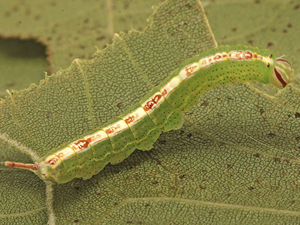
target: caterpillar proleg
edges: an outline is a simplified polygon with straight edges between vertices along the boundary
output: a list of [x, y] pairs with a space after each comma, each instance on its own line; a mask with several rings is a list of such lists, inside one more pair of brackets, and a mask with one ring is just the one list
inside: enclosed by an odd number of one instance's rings
[[5, 161], [6, 166], [30, 170], [36, 174], [42, 179], [60, 183], [64, 183], [76, 178], [88, 179], [102, 170], [108, 163], [115, 164], [124, 160], [136, 149], [149, 151], [162, 132], [178, 129], [182, 126], [182, 114], [192, 108], [198, 100], [199, 96], [216, 87], [228, 84], [232, 82], [242, 82], [255, 80], [265, 84], [272, 84], [278, 88], [283, 88], [293, 80], [293, 70], [290, 63], [282, 58], [276, 58], [274, 53], [253, 47], [241, 46], [220, 46], [204, 52], [185, 61], [156, 87], [150, 91], [136, 104], [126, 110], [123, 114], [99, 127], [95, 130], [84, 134], [65, 144], [48, 152], [45, 156], [33, 164]]

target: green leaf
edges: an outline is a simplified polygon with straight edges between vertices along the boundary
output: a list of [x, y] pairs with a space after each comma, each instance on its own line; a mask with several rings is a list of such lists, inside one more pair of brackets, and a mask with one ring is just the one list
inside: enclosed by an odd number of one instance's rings
[[[1, 181], [0, 223], [9, 224], [43, 224], [48, 223], [55, 224], [126, 224], [239, 224], [243, 223], [254, 224], [296, 224], [299, 220], [299, 162], [298, 158], [299, 134], [299, 90], [292, 85], [281, 91], [275, 97], [264, 94], [247, 84], [234, 84], [229, 86], [217, 88], [201, 97], [198, 105], [185, 115], [185, 124], [182, 129], [162, 134], [151, 151], [145, 152], [136, 150], [130, 157], [120, 164], [113, 166], [109, 165], [97, 175], [88, 180], [76, 179], [66, 184], [46, 184], [31, 172], [1, 167], [0, 173]], [[215, 45], [197, 0], [168, 0], [155, 9], [149, 25], [144, 32], [131, 31], [127, 34], [122, 33], [114, 37], [113, 44], [108, 46], [103, 52], [97, 51], [94, 58], [88, 61], [75, 60], [69, 68], [58, 72], [42, 81], [39, 86], [32, 85], [29, 89], [13, 93], [0, 103], [0, 161], [11, 160], [23, 162], [32, 162], [25, 152], [33, 159], [43, 156], [48, 150], [83, 133], [96, 127], [111, 118], [118, 115], [137, 101], [179, 65], [181, 61]]]
[[0, 98], [6, 96], [6, 89], [11, 89], [20, 90], [28, 87], [32, 83], [39, 83], [39, 81], [45, 77], [43, 70], [47, 69], [48, 63], [45, 58], [45, 46], [38, 44], [31, 40], [21, 41], [17, 39], [4, 39], [0, 38]]
[[[297, 22], [300, 18], [300, 5], [299, 1], [277, 0], [255, 0], [251, 1], [229, 0], [217, 0], [213, 1], [203, 1], [210, 24], [218, 45], [222, 45], [226, 44], [233, 45], [240, 44], [256, 46], [263, 49], [267, 48], [275, 52], [279, 56], [284, 55], [290, 62], [295, 70], [296, 74], [299, 74], [300, 66], [298, 56], [300, 48], [299, 40], [300, 30], [300, 24]], [[296, 76], [293, 83], [299, 85], [299, 76]]]
[[[74, 60], [71, 66], [41, 81], [40, 86], [32, 85], [29, 89], [13, 93], [1, 102], [0, 114], [1, 154], [1, 161], [10, 160], [25, 162], [32, 161], [25, 154], [35, 160], [56, 146], [100, 125], [109, 119], [118, 115], [128, 107], [139, 100], [143, 95], [157, 84], [181, 63], [185, 59], [214, 46], [206, 21], [203, 17], [201, 7], [197, 1], [168, 1], [157, 8], [145, 32], [130, 31], [128, 35], [122, 33], [114, 37], [113, 44], [109, 46], [102, 52], [98, 51], [93, 59], [88, 61], [80, 60]], [[123, 169], [129, 161], [114, 167], [109, 166], [102, 172], [91, 180], [85, 181], [78, 179], [63, 185], [45, 185], [40, 179], [27, 171], [13, 170], [3, 167], [1, 171], [2, 190], [10, 190], [2, 193], [6, 198], [1, 210], [4, 224], [13, 221], [36, 221], [41, 224], [55, 219], [58, 224], [72, 223], [76, 221], [86, 223], [99, 220], [107, 213], [112, 210], [116, 212], [121, 208], [116, 204], [121, 202], [120, 191], [109, 188], [109, 182], [115, 179], [116, 183], [112, 186], [127, 190], [127, 185], [123, 186], [127, 179], [125, 175], [120, 181], [110, 169], [136, 174], [133, 170], [143, 170], [144, 166], [138, 166], [140, 159], [128, 167]], [[136, 153], [145, 159], [147, 153]], [[154, 164], [146, 161], [151, 168]], [[144, 189], [149, 184], [145, 182]], [[77, 198], [73, 193], [78, 192]], [[65, 214], [66, 210], [70, 213]]]
[[151, 6], [159, 4], [160, 0], [118, 1], [111, 2], [102, 0], [98, 2], [92, 1], [75, 1], [71, 0], [57, 1], [49, 1], [43, 2], [36, 0], [21, 2], [6, 0], [2, 0], [0, 4], [2, 11], [0, 11], [0, 21], [2, 21], [0, 28], [0, 34], [4, 39], [0, 38], [0, 97], [4, 97], [7, 89], [21, 90], [29, 87], [31, 83], [38, 84], [40, 80], [45, 77], [44, 70], [51, 73], [57, 71], [61, 68], [67, 68], [75, 58], [87, 59], [91, 59], [95, 51], [95, 45], [100, 49], [105, 48], [106, 44], [111, 42], [115, 32], [123, 31], [126, 32], [133, 27], [141, 31], [148, 24], [146, 20], [152, 12]]

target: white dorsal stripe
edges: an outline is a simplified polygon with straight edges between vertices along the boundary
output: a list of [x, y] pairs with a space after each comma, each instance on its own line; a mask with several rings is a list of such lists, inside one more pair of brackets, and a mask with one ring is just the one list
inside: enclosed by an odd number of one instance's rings
[[142, 104], [142, 108], [144, 109], [147, 114], [151, 113], [154, 109], [160, 105], [164, 100], [162, 93], [158, 92], [157, 92], [153, 95], [146, 101]]
[[177, 77], [172, 78], [166, 85], [161, 88], [161, 92], [164, 98], [167, 98], [172, 92], [173, 91], [178, 87], [181, 82], [181, 78], [180, 80], [179, 76], [175, 76]]
[[141, 107], [138, 108], [124, 117], [123, 119], [129, 126], [133, 126], [135, 124], [140, 120], [146, 116], [147, 116], [147, 114], [143, 108]]
[[179, 76], [179, 77], [181, 80], [182, 81], [186, 80], [189, 77], [195, 74], [200, 68], [199, 63], [195, 63], [197, 62], [190, 64], [187, 66], [186, 66], [180, 71]]
[[127, 124], [126, 124], [124, 120], [120, 119], [122, 120], [120, 120], [116, 122], [111, 125], [108, 126], [103, 129], [108, 135], [110, 137], [111, 137], [117, 134], [118, 133], [122, 132], [124, 130], [129, 128]]
[[85, 140], [89, 141], [90, 146], [91, 145], [94, 145], [102, 141], [103, 140], [107, 139], [108, 137], [107, 133], [102, 130], [100, 130], [90, 135], [84, 137]]

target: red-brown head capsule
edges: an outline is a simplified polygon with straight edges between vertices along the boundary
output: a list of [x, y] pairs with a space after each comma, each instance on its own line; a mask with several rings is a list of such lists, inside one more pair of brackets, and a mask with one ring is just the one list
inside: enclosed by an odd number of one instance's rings
[[275, 64], [271, 75], [270, 82], [275, 86], [279, 88], [283, 88], [288, 84], [292, 82], [294, 75], [293, 70], [290, 63], [284, 59], [280, 58], [278, 58], [275, 60]]

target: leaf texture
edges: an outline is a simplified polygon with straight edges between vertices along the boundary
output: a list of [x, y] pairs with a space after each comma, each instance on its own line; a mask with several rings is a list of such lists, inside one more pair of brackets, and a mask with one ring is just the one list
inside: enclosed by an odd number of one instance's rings
[[[3, 166], [0, 171], [1, 183], [0, 223], [9, 224], [22, 224], [26, 223], [41, 224], [77, 224], [236, 224], [275, 224], [296, 224], [299, 220], [299, 156], [298, 152], [299, 140], [299, 90], [291, 84], [273, 97], [259, 91], [252, 85], [240, 83], [214, 89], [201, 97], [199, 103], [192, 110], [185, 114], [185, 124], [182, 129], [162, 134], [150, 152], [136, 151], [122, 163], [114, 166], [109, 165], [101, 172], [89, 180], [76, 179], [66, 184], [46, 184], [31, 172], [8, 169]], [[128, 34], [122, 33], [114, 37], [112, 44], [102, 51], [97, 51], [91, 60], [74, 60], [68, 69], [61, 70], [41, 81], [40, 85], [32, 85], [29, 89], [13, 92], [0, 102], [0, 161], [11, 160], [23, 162], [31, 162], [42, 156], [50, 149], [100, 125], [110, 119], [122, 113], [126, 108], [140, 100], [144, 94], [156, 85], [172, 71], [178, 67], [181, 61], [216, 45], [198, 0], [169, 0], [154, 9], [154, 14], [150, 18], [150, 25], [142, 32], [132, 30]]]

